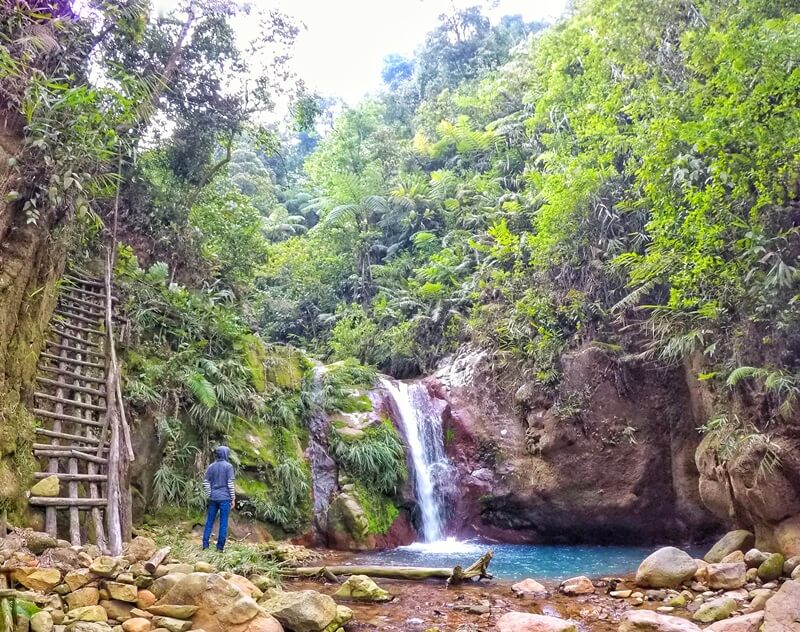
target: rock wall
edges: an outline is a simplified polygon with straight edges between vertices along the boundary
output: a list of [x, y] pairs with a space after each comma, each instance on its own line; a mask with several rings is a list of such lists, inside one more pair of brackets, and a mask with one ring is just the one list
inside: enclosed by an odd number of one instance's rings
[[704, 507], [699, 494], [699, 476], [693, 457], [701, 438], [682, 371], [657, 370], [643, 366], [628, 368], [602, 349], [589, 345], [563, 357], [563, 378], [555, 395], [513, 376], [494, 374], [488, 355], [468, 347], [444, 363], [427, 381], [430, 391], [449, 403], [445, 414], [447, 451], [459, 471], [459, 491], [450, 522], [458, 535], [478, 535], [514, 542], [649, 542], [699, 539], [721, 528], [720, 521]]
[[19, 202], [5, 202], [8, 192], [24, 188], [16, 179], [10, 160], [18, 158], [22, 144], [22, 123], [17, 115], [8, 113], [0, 108], [0, 505], [11, 512], [11, 520], [16, 522], [25, 508], [23, 493], [28, 482], [27, 478], [33, 466], [31, 447], [35, 423], [25, 404], [30, 402], [37, 360], [44, 343], [44, 334], [56, 303], [55, 283], [63, 271], [66, 255], [62, 242], [51, 231], [44, 216], [38, 224], [28, 223]]

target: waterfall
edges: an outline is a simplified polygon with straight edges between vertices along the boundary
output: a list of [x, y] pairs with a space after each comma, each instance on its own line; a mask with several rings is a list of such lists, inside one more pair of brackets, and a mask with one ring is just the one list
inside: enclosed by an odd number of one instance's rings
[[445, 454], [441, 414], [423, 384], [398, 382], [382, 379], [382, 383], [394, 402], [407, 443], [412, 463], [417, 501], [420, 508], [422, 520], [422, 535], [425, 542], [437, 542], [443, 539], [443, 520], [444, 490], [447, 474], [450, 469], [450, 464]]

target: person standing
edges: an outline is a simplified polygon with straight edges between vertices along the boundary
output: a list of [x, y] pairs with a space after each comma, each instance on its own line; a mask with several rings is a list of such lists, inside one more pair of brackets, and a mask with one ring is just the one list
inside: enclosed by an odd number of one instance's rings
[[208, 467], [205, 474], [203, 485], [206, 497], [208, 501], [206, 521], [203, 535], [202, 546], [204, 550], [208, 548], [214, 525], [218, 513], [220, 520], [216, 547], [218, 551], [223, 551], [227, 537], [228, 520], [231, 508], [235, 506], [235, 498], [234, 475], [233, 467], [229, 461], [229, 449], [225, 446], [218, 446], [215, 451], [215, 462]]

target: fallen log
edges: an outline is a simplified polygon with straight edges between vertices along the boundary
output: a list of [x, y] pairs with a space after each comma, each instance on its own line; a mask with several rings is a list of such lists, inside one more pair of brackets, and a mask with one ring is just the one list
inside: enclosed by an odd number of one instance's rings
[[154, 574], [158, 566], [162, 564], [171, 551], [171, 547], [167, 546], [160, 549], [146, 562], [144, 566], [148, 573]]
[[285, 577], [314, 578], [347, 575], [366, 575], [373, 578], [412, 580], [421, 581], [431, 579], [445, 579], [448, 585], [458, 584], [473, 579], [492, 579], [492, 575], [488, 571], [488, 566], [493, 556], [493, 551], [489, 550], [476, 561], [465, 569], [458, 565], [452, 568], [442, 568], [399, 566], [331, 566], [286, 568], [281, 571]]

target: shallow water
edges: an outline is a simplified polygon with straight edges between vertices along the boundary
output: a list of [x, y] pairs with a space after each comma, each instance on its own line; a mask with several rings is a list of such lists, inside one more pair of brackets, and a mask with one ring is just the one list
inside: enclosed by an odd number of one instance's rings
[[[590, 577], [615, 576], [634, 572], [644, 558], [659, 547], [655, 546], [544, 545], [495, 544], [478, 541], [459, 541], [451, 540], [433, 543], [419, 543], [386, 551], [358, 554], [351, 561], [356, 564], [382, 564], [439, 567], [451, 567], [457, 564], [468, 566], [489, 549], [494, 550], [494, 557], [489, 567], [490, 572], [499, 580], [517, 580], [530, 577], [540, 580], [556, 581], [579, 575], [586, 575]], [[698, 550], [684, 549], [694, 556], [702, 554]]]

